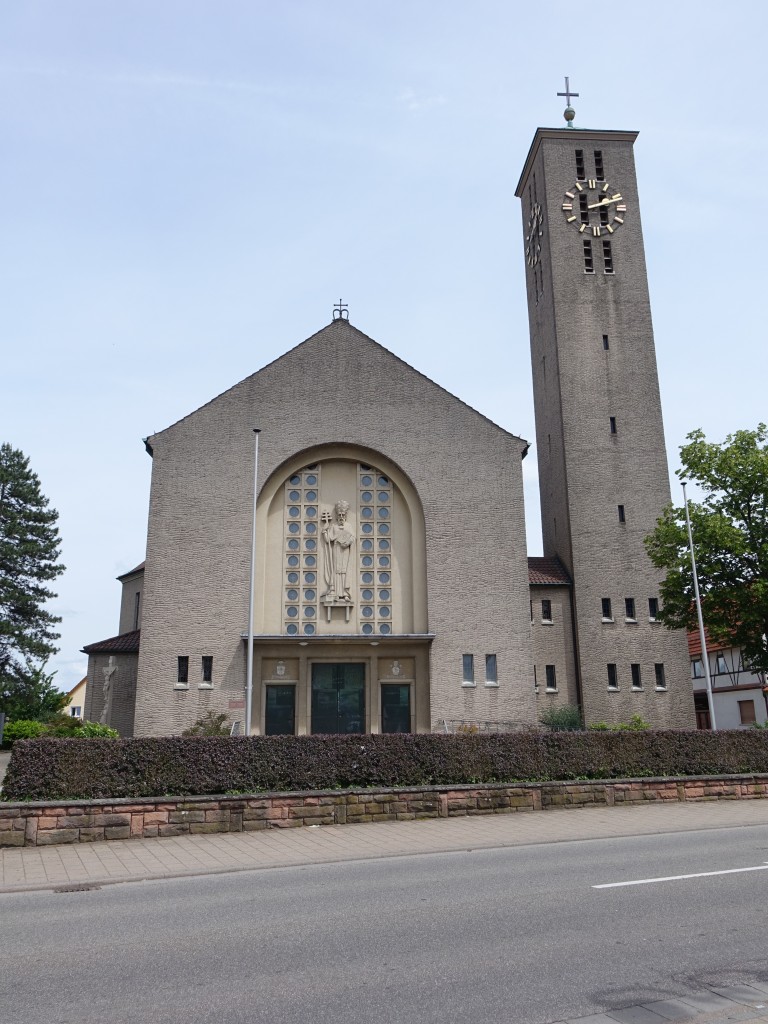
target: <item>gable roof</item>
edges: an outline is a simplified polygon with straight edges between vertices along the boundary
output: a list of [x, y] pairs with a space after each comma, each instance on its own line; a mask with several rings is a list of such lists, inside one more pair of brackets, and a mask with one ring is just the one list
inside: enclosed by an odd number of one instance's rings
[[174, 427], [183, 422], [237, 388], [285, 360], [301, 349], [313, 343], [329, 332], [348, 331], [353, 333], [366, 344], [373, 346], [399, 363], [421, 379], [467, 409], [473, 414], [506, 436], [514, 439], [524, 446], [523, 458], [531, 444], [523, 438], [510, 432], [441, 386], [381, 344], [352, 325], [348, 320], [336, 319], [300, 343], [202, 405], [168, 426], [144, 439], [145, 448], [149, 454], [153, 455], [152, 441]]
[[566, 569], [557, 557], [548, 557], [528, 556], [529, 585], [571, 585], [572, 581]]
[[105, 653], [138, 653], [139, 649], [140, 635], [140, 629], [115, 636], [102, 641], [87, 645], [81, 651], [86, 654]]
[[122, 581], [134, 575], [144, 571], [145, 567], [145, 561], [142, 561], [141, 563], [131, 570], [125, 573], [118, 576], [117, 579], [118, 581]]

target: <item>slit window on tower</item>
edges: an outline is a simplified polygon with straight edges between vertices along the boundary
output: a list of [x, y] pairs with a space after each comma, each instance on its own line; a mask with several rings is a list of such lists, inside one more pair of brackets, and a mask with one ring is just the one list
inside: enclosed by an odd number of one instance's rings
[[594, 151], [595, 171], [595, 176], [597, 180], [605, 180], [602, 151], [597, 150]]
[[607, 351], [609, 348], [609, 337], [607, 334], [603, 334], [602, 337], [603, 349]]
[[626, 521], [625, 510], [625, 506], [622, 504], [618, 504], [618, 519], [621, 524], [624, 524]]
[[589, 224], [588, 198], [585, 192], [582, 191], [579, 195], [579, 210], [581, 223], [585, 224]]
[[591, 240], [587, 239], [583, 240], [584, 260], [584, 265], [585, 273], [594, 274], [594, 266]]
[[575, 151], [576, 167], [576, 175], [578, 180], [585, 180], [585, 167], [583, 150], [578, 149]]
[[617, 432], [617, 418], [614, 416], [610, 416], [610, 433], [615, 435]]
[[603, 240], [602, 244], [603, 250], [604, 272], [607, 274], [614, 274], [614, 268], [612, 254], [611, 242], [607, 240]]

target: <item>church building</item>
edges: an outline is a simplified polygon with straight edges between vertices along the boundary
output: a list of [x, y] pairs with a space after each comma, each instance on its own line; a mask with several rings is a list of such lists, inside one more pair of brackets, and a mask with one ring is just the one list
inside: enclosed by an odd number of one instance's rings
[[686, 636], [658, 623], [660, 577], [642, 545], [670, 495], [633, 152], [637, 132], [576, 129], [569, 105], [564, 129], [537, 129], [517, 187], [522, 206], [544, 557], [527, 556], [522, 467], [529, 446], [453, 396], [350, 323], [342, 306], [328, 325], [276, 360], [144, 442], [153, 460], [146, 561], [120, 578], [123, 590], [118, 635], [83, 648], [90, 657], [84, 718], [105, 721], [127, 736], [176, 735], [209, 711], [225, 714], [236, 730], [254, 735], [511, 730], [537, 724], [542, 713], [555, 706], [579, 706], [585, 723], [625, 721], [637, 713], [657, 727], [690, 728], [695, 724]]

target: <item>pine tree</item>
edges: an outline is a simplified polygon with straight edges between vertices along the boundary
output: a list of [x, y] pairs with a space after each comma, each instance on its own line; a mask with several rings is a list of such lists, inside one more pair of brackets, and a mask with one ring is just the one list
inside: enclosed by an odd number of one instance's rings
[[59, 697], [43, 670], [47, 658], [58, 650], [55, 643], [59, 636], [53, 629], [60, 619], [45, 608], [46, 602], [56, 596], [46, 585], [65, 570], [59, 563], [60, 541], [57, 526], [58, 515], [41, 492], [39, 478], [29, 467], [29, 461], [21, 451], [4, 442], [0, 447], [0, 710], [16, 717], [37, 717], [58, 709]]

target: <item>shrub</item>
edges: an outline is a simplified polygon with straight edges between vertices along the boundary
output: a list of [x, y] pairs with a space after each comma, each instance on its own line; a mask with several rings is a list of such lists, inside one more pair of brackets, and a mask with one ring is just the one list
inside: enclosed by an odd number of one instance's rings
[[36, 720], [31, 720], [19, 719], [21, 720], [11, 721], [6, 723], [3, 731], [3, 746], [11, 746], [17, 739], [24, 739], [35, 738], [45, 734], [45, 724]]
[[651, 729], [651, 722], [644, 720], [639, 714], [635, 714], [626, 722], [621, 722], [614, 724], [609, 724], [603, 721], [597, 722], [590, 724], [588, 728], [593, 731], [643, 731]]
[[61, 738], [90, 738], [94, 737], [105, 738], [119, 738], [119, 732], [99, 723], [83, 721], [75, 717], [63, 715], [58, 715], [45, 722], [34, 720], [20, 720], [8, 723], [4, 730], [3, 746], [12, 746], [16, 740], [46, 736]]
[[578, 707], [570, 705], [550, 708], [544, 711], [540, 717], [539, 721], [548, 728], [553, 731], [573, 731], [582, 729], [582, 721], [580, 709]]
[[230, 735], [230, 723], [227, 715], [223, 713], [216, 714], [212, 711], [208, 711], [205, 715], [197, 719], [191, 727], [182, 732], [182, 736], [213, 736], [218, 737]]
[[34, 800], [149, 797], [310, 790], [356, 787], [446, 785], [501, 782], [658, 777], [768, 772], [768, 733], [760, 729], [722, 732], [624, 731], [567, 731], [466, 735], [408, 734], [349, 736], [181, 737], [81, 741], [47, 738], [24, 740], [15, 744], [4, 784], [4, 800]]

